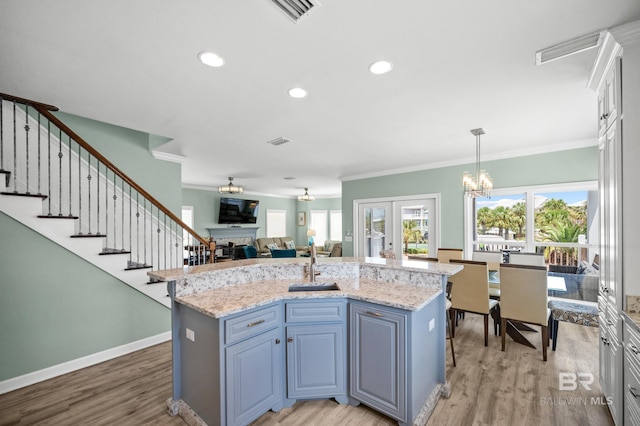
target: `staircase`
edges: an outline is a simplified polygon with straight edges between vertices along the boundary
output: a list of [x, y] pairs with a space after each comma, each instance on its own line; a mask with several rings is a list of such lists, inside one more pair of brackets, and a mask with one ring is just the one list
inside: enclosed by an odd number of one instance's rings
[[[6, 214], [165, 306], [170, 306], [165, 283], [148, 280], [148, 270], [183, 268], [183, 248], [186, 241], [195, 242], [203, 251], [208, 242], [185, 224], [181, 220], [52, 114], [56, 107], [0, 93], [0, 210]], [[195, 256], [196, 262], [204, 261], [204, 256]]]

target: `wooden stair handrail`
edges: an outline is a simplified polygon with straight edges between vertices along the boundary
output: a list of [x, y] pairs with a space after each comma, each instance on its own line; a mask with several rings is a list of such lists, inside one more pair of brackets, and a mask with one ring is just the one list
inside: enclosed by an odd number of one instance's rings
[[2, 93], [0, 93], [0, 98], [31, 106], [57, 126], [60, 129], [92, 155], [107, 166], [116, 175], [150, 201], [156, 207], [164, 213], [204, 245], [209, 246], [209, 242], [198, 234], [167, 208], [112, 163], [54, 115], [50, 111], [59, 111], [58, 107]]

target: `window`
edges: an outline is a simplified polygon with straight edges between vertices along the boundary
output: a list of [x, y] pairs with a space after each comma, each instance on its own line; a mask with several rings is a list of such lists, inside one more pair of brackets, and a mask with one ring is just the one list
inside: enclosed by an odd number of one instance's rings
[[329, 239], [336, 241], [342, 241], [342, 210], [331, 210], [329, 218]]
[[315, 244], [318, 246], [324, 245], [325, 242], [328, 238], [328, 216], [326, 210], [311, 210], [310, 215], [309, 228], [315, 230], [316, 232], [314, 239]]
[[473, 250], [534, 252], [543, 254], [551, 276], [557, 273], [562, 275], [567, 289], [551, 296], [592, 301], [597, 301], [598, 270], [593, 266], [598, 264], [599, 236], [599, 204], [597, 182], [585, 182], [581, 183], [503, 189], [495, 190], [490, 198], [465, 198], [465, 241], [466, 257], [470, 258]]
[[[193, 206], [182, 206], [181, 216], [181, 220], [188, 226], [193, 230], [194, 216], [194, 210]], [[193, 245], [193, 239], [194, 237], [185, 230], [183, 230], [183, 245]]]
[[282, 237], [287, 235], [286, 228], [286, 210], [272, 210], [268, 209], [266, 212], [266, 237]]

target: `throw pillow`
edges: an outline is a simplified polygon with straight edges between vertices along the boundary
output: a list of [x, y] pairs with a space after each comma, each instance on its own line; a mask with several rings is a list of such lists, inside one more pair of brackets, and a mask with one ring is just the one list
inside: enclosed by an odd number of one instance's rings
[[285, 248], [288, 249], [295, 249], [295, 244], [293, 240], [286, 240], [285, 243]]
[[590, 265], [585, 261], [581, 261], [579, 266], [578, 267], [577, 274], [588, 275], [598, 275], [598, 271], [591, 265]]
[[277, 244], [278, 243], [270, 243], [266, 244], [266, 247], [271, 250], [275, 250], [279, 248]]

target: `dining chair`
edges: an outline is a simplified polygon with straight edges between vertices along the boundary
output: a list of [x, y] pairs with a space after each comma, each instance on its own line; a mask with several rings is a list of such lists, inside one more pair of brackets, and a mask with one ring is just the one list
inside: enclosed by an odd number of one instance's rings
[[381, 250], [379, 254], [381, 258], [390, 259], [396, 259], [396, 257], [395, 253], [393, 249], [388, 249], [386, 250]]
[[513, 252], [509, 254], [509, 264], [525, 265], [536, 266], [545, 266], [544, 256], [542, 253], [520, 252]]
[[452, 259], [463, 259], [463, 249], [453, 248], [439, 248], [437, 252], [437, 258], [440, 263], [448, 263]]
[[550, 315], [550, 310], [548, 306], [547, 275], [547, 269], [543, 266], [504, 264], [500, 267], [501, 298], [500, 304], [502, 351], [505, 351], [506, 321], [511, 320], [541, 326], [541, 337], [543, 360], [547, 362], [547, 347], [549, 343], [548, 327]]
[[451, 304], [450, 313], [452, 324], [452, 336], [455, 336], [455, 320], [457, 311], [461, 311], [483, 315], [484, 317], [484, 345], [488, 347], [488, 318], [490, 313], [494, 319], [494, 332], [497, 336], [497, 313], [498, 301], [490, 298], [489, 292], [488, 275], [488, 267], [486, 262], [473, 261], [456, 259], [451, 259], [449, 263], [462, 265], [464, 268], [459, 272], [448, 278], [452, 282], [451, 291]]
[[503, 253], [500, 251], [488, 251], [478, 250], [472, 252], [472, 260], [477, 261], [482, 261], [487, 262], [489, 273], [489, 277], [490, 297], [499, 300], [501, 292], [500, 291], [500, 285], [499, 280], [496, 275], [499, 271], [499, 267], [503, 260]]
[[452, 329], [453, 326], [450, 313], [451, 301], [445, 298], [445, 314], [447, 322], [448, 338], [450, 341], [453, 365], [455, 368], [456, 362], [454, 348]]

